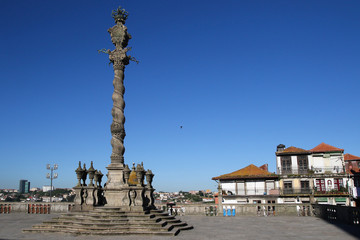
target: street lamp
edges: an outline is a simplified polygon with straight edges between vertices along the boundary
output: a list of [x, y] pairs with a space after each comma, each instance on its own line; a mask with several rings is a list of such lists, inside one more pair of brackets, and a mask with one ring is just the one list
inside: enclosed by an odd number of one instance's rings
[[52, 189], [53, 185], [52, 184], [54, 178], [55, 180], [58, 176], [58, 174], [57, 173], [53, 173], [55, 172], [53, 171], [58, 169], [58, 164], [54, 164], [52, 167], [51, 164], [47, 164], [46, 166], [47, 170], [50, 170], [50, 172], [49, 174], [48, 172], [46, 177], [51, 180], [50, 191], [50, 202], [52, 202]]

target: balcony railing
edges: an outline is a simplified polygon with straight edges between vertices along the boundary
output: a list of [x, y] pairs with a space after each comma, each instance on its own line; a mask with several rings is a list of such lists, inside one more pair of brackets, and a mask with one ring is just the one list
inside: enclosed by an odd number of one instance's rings
[[329, 187], [320, 189], [315, 187], [314, 189], [308, 188], [296, 188], [280, 189], [280, 194], [283, 195], [309, 195], [313, 193], [316, 195], [326, 194], [327, 195], [331, 194], [338, 195], [338, 194], [342, 195], [347, 194], [349, 193], [347, 189], [343, 187], [338, 188], [336, 187]]
[[281, 189], [281, 195], [285, 195], [300, 194], [310, 194], [312, 193], [312, 189], [310, 188], [291, 188], [289, 189]]
[[283, 175], [293, 175], [318, 174], [340, 174], [344, 173], [344, 169], [343, 168], [339, 166], [329, 167], [315, 167], [309, 168], [303, 167], [299, 168], [291, 167], [286, 167], [282, 166], [284, 167], [279, 167], [277, 170], [278, 174]]
[[314, 189], [315, 194], [348, 194], [349, 192], [345, 187], [341, 186], [339, 188], [337, 187], [328, 187], [324, 188], [316, 187]]
[[281, 195], [309, 195], [314, 193], [316, 195], [345, 195], [349, 194], [349, 192], [345, 187], [341, 186], [340, 188], [334, 187], [329, 187], [320, 189], [320, 188], [315, 187], [314, 189], [310, 188], [282, 188], [266, 189], [262, 188], [252, 189], [247, 189], [246, 193], [243, 191], [238, 191], [237, 193], [229, 191], [224, 190], [223, 193], [224, 196], [243, 196], [264, 195], [272, 195], [276, 196]]
[[242, 189], [237, 192], [234, 191], [230, 191], [223, 189], [224, 195], [230, 196], [232, 195], [237, 196], [241, 196], [258, 195], [279, 195], [280, 191], [281, 190], [277, 188], [273, 189], [255, 188], [248, 188], [246, 192]]

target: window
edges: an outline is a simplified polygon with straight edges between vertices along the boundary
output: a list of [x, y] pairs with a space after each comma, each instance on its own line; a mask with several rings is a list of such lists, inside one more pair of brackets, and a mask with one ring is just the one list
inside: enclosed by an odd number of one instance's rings
[[291, 156], [281, 156], [281, 170], [282, 168], [281, 174], [290, 174], [291, 172]]
[[309, 181], [301, 181], [301, 193], [309, 193], [310, 189], [309, 185]]
[[338, 179], [334, 179], [334, 190], [338, 190], [339, 191], [342, 186], [343, 188], [343, 179], [339, 178]]
[[306, 155], [299, 155], [298, 157], [297, 155], [298, 167], [298, 173], [300, 174], [304, 174], [308, 172], [308, 156]]
[[360, 161], [357, 161], [357, 165], [360, 170]]
[[292, 182], [290, 181], [288, 182], [284, 182], [284, 194], [289, 194], [293, 192], [292, 189]]
[[319, 192], [324, 192], [326, 191], [325, 184], [325, 180], [323, 179], [316, 179], [316, 190]]
[[301, 181], [301, 189], [309, 189], [310, 188], [309, 181]]

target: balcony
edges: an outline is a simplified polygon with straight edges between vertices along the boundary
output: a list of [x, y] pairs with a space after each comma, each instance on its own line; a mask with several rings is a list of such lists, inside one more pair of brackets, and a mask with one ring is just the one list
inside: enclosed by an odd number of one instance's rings
[[331, 187], [323, 188], [315, 187], [314, 190], [314, 194], [318, 196], [321, 195], [349, 195], [349, 192], [345, 187], [341, 186], [339, 188], [335, 187]]
[[229, 191], [225, 189], [223, 189], [223, 196], [247, 196], [266, 195], [279, 195], [280, 193], [280, 189], [276, 188], [271, 189], [257, 188], [247, 188], [246, 192], [245, 193], [244, 189], [238, 189], [238, 192], [233, 191]]
[[335, 167], [312, 167], [311, 169], [307, 168], [294, 168], [296, 167], [291, 168], [281, 167], [277, 169], [278, 174], [283, 175], [307, 175], [326, 174], [332, 175], [335, 174], [343, 174], [345, 173], [343, 168], [338, 166], [333, 166]]
[[280, 193], [282, 194], [280, 195], [310, 195], [312, 193], [312, 189], [310, 188], [289, 188], [287, 189], [281, 189]]

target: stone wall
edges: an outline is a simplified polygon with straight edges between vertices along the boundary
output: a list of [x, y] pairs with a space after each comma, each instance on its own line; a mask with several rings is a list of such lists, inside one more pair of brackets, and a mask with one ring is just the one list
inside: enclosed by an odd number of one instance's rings
[[[311, 204], [306, 204], [300, 203], [298, 204], [240, 204], [228, 205], [224, 204], [226, 211], [225, 215], [233, 215], [233, 209], [235, 209], [235, 216], [257, 216], [264, 215], [268, 216], [271, 215], [275, 216], [279, 215], [284, 216], [312, 216], [313, 212]], [[178, 204], [172, 207], [173, 211], [177, 211], [178, 215], [212, 215], [223, 216], [224, 214], [223, 209], [218, 209], [218, 205], [212, 204]], [[168, 207], [164, 204], [156, 204], [156, 207], [163, 210], [168, 211]], [[232, 213], [228, 214], [228, 211], [229, 207]]]
[[[235, 209], [235, 216], [264, 216], [262, 215], [271, 216], [288, 216], [286, 215], [293, 216], [311, 216], [313, 212], [313, 207], [309, 204], [236, 204], [232, 205], [222, 205], [225, 207], [227, 216], [233, 215], [233, 209]], [[0, 213], [22, 212], [32, 214], [60, 213], [65, 213], [71, 210], [74, 204], [67, 202], [53, 203], [17, 202], [2, 202], [0, 205]], [[218, 204], [200, 203], [198, 204], [177, 204], [171, 207], [173, 214], [182, 215], [196, 215], [219, 216], [224, 216], [223, 209], [218, 209]], [[165, 204], [156, 204], [156, 208], [171, 212], [170, 208]], [[228, 209], [232, 209], [229, 215]]]
[[74, 203], [65, 202], [55, 203], [32, 202], [31, 202], [1, 202], [0, 205], [0, 214], [6, 213], [17, 212], [22, 212], [32, 214], [46, 214], [51, 212], [52, 213], [64, 213], [70, 211], [74, 204]]

